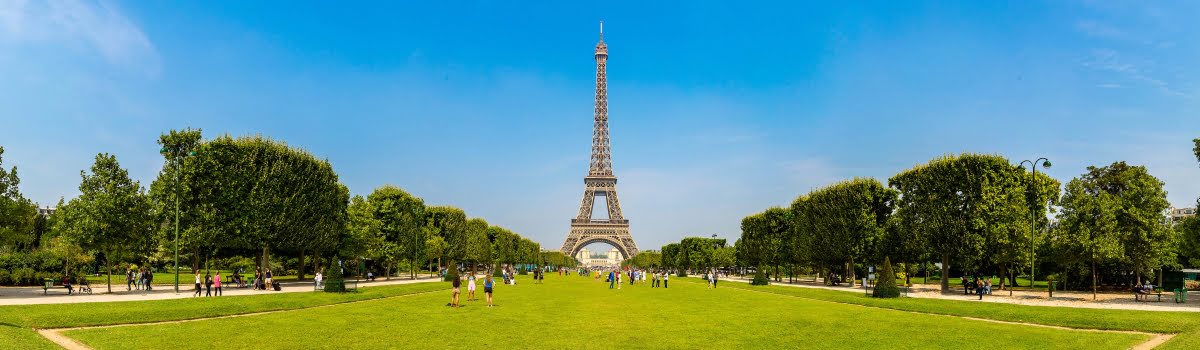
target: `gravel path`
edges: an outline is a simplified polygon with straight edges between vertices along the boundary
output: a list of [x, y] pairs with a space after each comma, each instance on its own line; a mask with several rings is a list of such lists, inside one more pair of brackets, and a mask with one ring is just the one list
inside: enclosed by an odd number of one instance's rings
[[[106, 289], [104, 285], [92, 285], [93, 294], [76, 295], [67, 295], [66, 290], [60, 287], [51, 289], [48, 295], [43, 295], [42, 287], [8, 287], [0, 288], [0, 306], [9, 305], [55, 304], [128, 301], [161, 300], [169, 299], [192, 298], [194, 289], [192, 285], [181, 285], [180, 293], [176, 294], [172, 286], [155, 286], [153, 292], [119, 290], [115, 284], [111, 294], [103, 293]], [[283, 282], [281, 292], [254, 290], [250, 288], [224, 288], [222, 295], [227, 296], [307, 292], [314, 291], [313, 282]], [[379, 279], [373, 282], [359, 282], [358, 287], [365, 287], [425, 282], [438, 280], [438, 278], [422, 278], [417, 279], [397, 278], [390, 280]]]
[[[1024, 305], [1108, 309], [1117, 309], [1151, 311], [1169, 311], [1200, 312], [1200, 293], [1189, 299], [1187, 303], [1174, 303], [1171, 293], [1163, 294], [1163, 302], [1135, 302], [1132, 293], [1100, 293], [1094, 302], [1091, 293], [1068, 291], [1056, 291], [1053, 298], [1048, 298], [1046, 291], [1013, 291], [1010, 297], [1008, 291], [994, 290], [992, 295], [985, 295], [982, 302], [1003, 303]], [[942, 294], [938, 285], [928, 285], [918, 284], [911, 288], [907, 296], [921, 298], [972, 301], [979, 302], [978, 295], [966, 295], [962, 293], [962, 288], [958, 288], [956, 293]], [[861, 286], [856, 288], [824, 286], [819, 278], [815, 283], [808, 279], [792, 283], [782, 282], [772, 282], [773, 285], [833, 290], [846, 292], [865, 293]], [[748, 282], [748, 278], [728, 277], [721, 280]]]

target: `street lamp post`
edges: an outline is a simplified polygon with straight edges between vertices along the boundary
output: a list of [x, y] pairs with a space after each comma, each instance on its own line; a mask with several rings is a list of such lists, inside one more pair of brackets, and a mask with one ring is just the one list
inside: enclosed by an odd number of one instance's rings
[[[175, 250], [174, 255], [175, 283], [174, 288], [177, 295], [179, 292], [179, 281], [180, 279], [178, 267], [179, 253], [179, 222], [180, 210], [179, 187], [179, 176], [181, 156], [177, 151], [170, 151], [164, 147], [159, 152], [165, 156], [170, 156], [171, 162], [175, 169], [174, 173], [175, 211], [175, 227], [174, 240]], [[195, 155], [195, 152], [190, 152], [185, 156], [190, 157]]]
[[[1037, 228], [1037, 211], [1032, 211], [1031, 216], [1032, 220], [1031, 224], [1030, 243], [1030, 289], [1032, 290], [1034, 286], [1035, 276], [1035, 260], [1034, 249], [1035, 247], [1034, 238]], [[1046, 158], [1042, 157], [1033, 161], [1025, 160], [1020, 163], [1022, 167], [1027, 162], [1029, 163], [1032, 170], [1032, 175], [1030, 183], [1034, 201], [1038, 202], [1038, 194], [1036, 186], [1036, 177], [1038, 161], [1046, 169], [1051, 168], [1051, 162]]]

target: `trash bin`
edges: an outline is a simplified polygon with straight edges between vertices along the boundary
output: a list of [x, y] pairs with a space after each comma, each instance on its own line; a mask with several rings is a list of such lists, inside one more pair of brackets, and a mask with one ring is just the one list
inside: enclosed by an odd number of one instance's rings
[[53, 286], [53, 280], [49, 278], [44, 278], [44, 295], [48, 295], [48, 290], [52, 288]]

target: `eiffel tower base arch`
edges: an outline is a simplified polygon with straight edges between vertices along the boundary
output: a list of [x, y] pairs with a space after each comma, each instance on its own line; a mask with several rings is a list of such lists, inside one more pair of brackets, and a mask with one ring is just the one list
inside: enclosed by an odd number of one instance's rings
[[610, 244], [617, 249], [625, 259], [631, 258], [638, 253], [638, 249], [631, 236], [627, 224], [591, 223], [573, 223], [569, 234], [561, 249], [563, 254], [572, 257], [587, 245], [598, 242]]

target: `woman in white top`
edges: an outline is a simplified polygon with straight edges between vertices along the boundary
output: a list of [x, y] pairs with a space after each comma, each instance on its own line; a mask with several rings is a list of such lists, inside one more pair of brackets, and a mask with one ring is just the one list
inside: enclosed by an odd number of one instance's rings
[[195, 288], [194, 297], [198, 297], [200, 296], [202, 291], [202, 287], [201, 286], [203, 281], [201, 276], [199, 272], [197, 271], [195, 275]]
[[468, 301], [472, 301], [475, 299], [474, 294], [474, 293], [476, 289], [475, 277], [473, 274], [468, 277]]
[[318, 271], [315, 276], [314, 279], [317, 288], [321, 288], [322, 286], [323, 275], [322, 272]]

